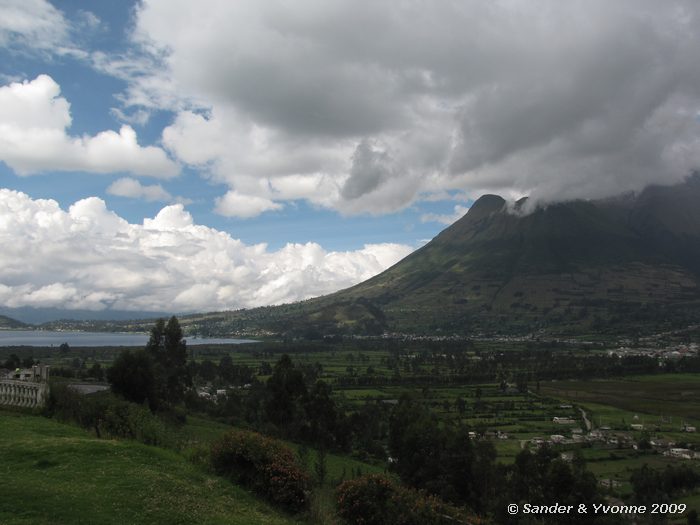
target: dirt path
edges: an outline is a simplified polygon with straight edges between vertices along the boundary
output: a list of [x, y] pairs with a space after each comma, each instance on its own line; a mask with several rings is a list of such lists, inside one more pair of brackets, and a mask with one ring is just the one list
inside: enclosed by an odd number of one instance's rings
[[587, 430], [585, 431], [590, 432], [592, 428], [592, 424], [591, 423], [587, 417], [587, 415], [584, 409], [583, 408], [579, 408], [580, 411], [585, 425]]

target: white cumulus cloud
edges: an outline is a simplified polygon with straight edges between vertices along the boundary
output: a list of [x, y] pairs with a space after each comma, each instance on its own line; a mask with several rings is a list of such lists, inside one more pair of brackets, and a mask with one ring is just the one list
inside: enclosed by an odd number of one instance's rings
[[71, 124], [70, 106], [67, 100], [60, 96], [60, 87], [49, 75], [39, 75], [35, 80], [14, 83], [0, 87], [0, 159], [21, 175], [50, 171], [82, 171], [98, 173], [127, 172], [136, 175], [167, 178], [175, 176], [180, 172], [178, 167], [160, 147], [139, 145], [135, 131], [129, 126], [125, 125], [117, 132], [110, 130], [100, 132], [93, 136], [69, 136], [67, 130]]
[[69, 37], [69, 25], [60, 11], [44, 0], [4, 0], [0, 5], [0, 46], [20, 45], [24, 47], [37, 48], [47, 50], [54, 50], [63, 48], [67, 44]]
[[410, 253], [412, 247], [396, 244], [370, 244], [359, 250], [342, 252], [328, 251], [316, 243], [290, 244], [276, 251], [270, 251], [265, 244], [247, 245], [224, 232], [197, 224], [181, 204], [166, 206], [153, 218], [144, 220], [143, 224], [131, 224], [108, 209], [103, 200], [93, 197], [75, 202], [66, 212], [53, 200], [35, 199], [16, 191], [0, 189], [0, 297], [0, 303], [10, 307], [45, 306], [75, 309], [163, 310], [190, 311], [249, 307], [295, 301], [332, 292], [355, 284], [380, 272]]
[[233, 191], [229, 191], [222, 197], [216, 199], [215, 212], [221, 215], [229, 217], [249, 218], [254, 217], [266, 211], [282, 209], [282, 205], [265, 198], [252, 195], [246, 195]]
[[170, 201], [173, 199], [172, 195], [159, 184], [149, 185], [143, 185], [136, 179], [125, 177], [115, 181], [106, 189], [107, 193], [112, 195], [146, 200], [151, 202], [156, 201]]

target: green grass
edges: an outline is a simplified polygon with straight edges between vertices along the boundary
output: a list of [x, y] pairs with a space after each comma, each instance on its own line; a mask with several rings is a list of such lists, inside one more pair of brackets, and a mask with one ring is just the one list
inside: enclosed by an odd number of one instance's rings
[[0, 521], [3, 525], [36, 524], [162, 524], [289, 524], [298, 522], [261, 502], [244, 490], [220, 478], [206, 474], [174, 452], [127, 441], [97, 439], [81, 429], [37, 416], [0, 411]]
[[[384, 467], [370, 464], [350, 457], [330, 453], [326, 453], [326, 467], [327, 471], [326, 480], [326, 485], [333, 486], [340, 481], [350, 479], [363, 474], [373, 474], [388, 473]], [[318, 459], [318, 451], [309, 448], [308, 463], [307, 467], [309, 471], [313, 473]], [[300, 446], [290, 444], [298, 450]]]
[[181, 440], [186, 443], [197, 444], [208, 444], [217, 439], [233, 427], [224, 423], [196, 416], [188, 415], [185, 424], [178, 429], [178, 434]]

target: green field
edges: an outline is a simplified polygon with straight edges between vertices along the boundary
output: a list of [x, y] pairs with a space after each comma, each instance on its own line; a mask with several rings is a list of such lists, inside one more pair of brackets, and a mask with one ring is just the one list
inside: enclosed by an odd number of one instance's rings
[[608, 426], [614, 429], [629, 429], [629, 425], [633, 423], [643, 424], [645, 429], [658, 437], [689, 444], [700, 444], [700, 433], [681, 432], [682, 425], [692, 425], [700, 428], [700, 374], [666, 374], [668, 375], [635, 376], [622, 379], [587, 381], [556, 381], [542, 385], [542, 391], [551, 396], [577, 403], [589, 411], [591, 419], [596, 426]]
[[699, 420], [700, 416], [700, 374], [663, 374], [665, 375], [636, 376], [613, 380], [575, 381], [556, 381], [541, 384], [543, 392], [580, 402], [590, 402], [617, 407], [628, 411], [656, 415], [673, 416], [679, 419]]
[[[698, 426], [700, 422], [700, 374], [660, 374], [611, 379], [587, 381], [555, 381], [541, 384], [542, 393], [563, 401], [574, 403], [584, 408], [595, 427], [609, 428], [615, 431], [629, 431], [632, 423], [644, 424], [644, 432], [633, 432], [634, 439], [640, 439], [644, 433], [653, 439], [664, 439], [674, 441], [680, 446], [700, 446], [700, 433], [681, 432], [681, 425], [688, 424]], [[632, 489], [629, 480], [632, 471], [645, 464], [662, 471], [667, 465], [683, 463], [688, 461], [664, 456], [659, 453], [637, 451], [630, 449], [602, 449], [595, 447], [582, 450], [589, 469], [600, 479], [609, 479], [619, 483], [615, 492], [624, 497], [630, 496]], [[696, 489], [690, 493], [679, 496], [673, 501], [688, 504], [689, 509], [700, 510], [700, 490]], [[685, 523], [685, 517], [673, 518], [672, 523]], [[688, 463], [697, 467], [698, 460]]]
[[245, 525], [290, 524], [298, 522], [261, 502], [244, 490], [222, 479], [205, 473], [175, 452], [127, 441], [98, 439], [81, 429], [41, 417], [0, 410], [0, 521], [3, 525], [72, 524], [234, 524]]

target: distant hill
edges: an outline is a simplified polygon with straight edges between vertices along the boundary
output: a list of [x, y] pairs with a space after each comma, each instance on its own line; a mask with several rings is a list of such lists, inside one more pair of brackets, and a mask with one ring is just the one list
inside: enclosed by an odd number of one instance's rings
[[13, 308], [0, 306], [0, 315], [7, 316], [25, 323], [32, 324], [38, 324], [62, 320], [89, 321], [122, 321], [126, 320], [150, 318], [169, 317], [173, 313], [138, 311], [104, 310], [100, 311], [84, 310], [71, 310], [58, 308], [38, 307], [40, 308], [28, 307]]
[[418, 250], [384, 272], [349, 289], [315, 299], [289, 305], [187, 317], [182, 320], [193, 329], [211, 333], [242, 330], [266, 329], [285, 334], [378, 333], [389, 331], [430, 334], [519, 333], [537, 330], [571, 333], [613, 332], [634, 334], [689, 325], [700, 320], [700, 177], [696, 174], [677, 186], [652, 186], [637, 194], [596, 201], [575, 201], [552, 204], [527, 212], [527, 199], [510, 205], [498, 195], [485, 195], [476, 201], [466, 215]]
[[0, 315], [0, 329], [6, 329], [6, 330], [27, 328], [28, 326], [27, 324], [3, 315]]

